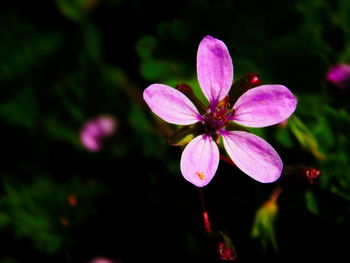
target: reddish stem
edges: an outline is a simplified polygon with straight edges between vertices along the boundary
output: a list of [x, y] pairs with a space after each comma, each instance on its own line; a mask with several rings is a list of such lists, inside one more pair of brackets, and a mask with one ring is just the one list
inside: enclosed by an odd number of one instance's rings
[[205, 201], [204, 196], [204, 194], [202, 188], [198, 188], [202, 211], [202, 216], [204, 224], [204, 227], [207, 233], [211, 233], [212, 232], [211, 228], [211, 224], [209, 219], [209, 215], [206, 209]]
[[271, 194], [269, 200], [270, 201], [275, 203], [275, 201], [276, 203], [282, 191], [282, 188], [279, 186], [277, 186]]

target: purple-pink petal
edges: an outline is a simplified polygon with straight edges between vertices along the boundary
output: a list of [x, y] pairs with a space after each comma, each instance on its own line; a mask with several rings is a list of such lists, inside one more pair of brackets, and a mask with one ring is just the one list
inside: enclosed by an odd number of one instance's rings
[[290, 90], [284, 86], [280, 85], [263, 85], [251, 89], [246, 92], [238, 99], [233, 108], [235, 112], [231, 120], [232, 120], [244, 126], [251, 127], [264, 127], [276, 124], [281, 122], [288, 118], [296, 109], [297, 101], [296, 97], [292, 94]]
[[198, 49], [197, 56], [197, 70], [198, 80], [202, 90], [204, 94], [209, 101], [211, 106], [213, 107], [227, 95], [231, 87], [233, 79], [233, 66], [231, 57], [227, 48], [225, 44], [220, 40], [214, 38], [210, 36], [206, 36], [201, 42]]
[[143, 98], [154, 113], [164, 120], [170, 123], [181, 125], [187, 125], [192, 124], [200, 120], [200, 115], [194, 104], [181, 92], [169, 86], [161, 84], [153, 84], [144, 90], [143, 94]]
[[225, 149], [232, 160], [237, 166], [240, 169], [249, 176], [258, 181], [264, 183], [274, 182], [280, 177], [282, 170], [283, 164], [277, 152], [273, 149], [271, 145], [261, 138], [253, 134], [242, 131], [222, 131], [223, 140]]
[[198, 187], [202, 187], [208, 184], [214, 176], [219, 164], [219, 156], [220, 156], [218, 147], [210, 135], [203, 134], [205, 135], [200, 135], [195, 138], [187, 145], [182, 154], [181, 159], [180, 166], [182, 174], [186, 180]]

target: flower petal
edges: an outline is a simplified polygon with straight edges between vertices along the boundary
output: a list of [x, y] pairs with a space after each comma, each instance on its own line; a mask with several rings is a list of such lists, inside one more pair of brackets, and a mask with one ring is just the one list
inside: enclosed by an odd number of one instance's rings
[[232, 120], [242, 125], [249, 127], [265, 127], [279, 123], [286, 119], [293, 113], [296, 108], [297, 100], [290, 90], [284, 86], [280, 85], [263, 85], [251, 89], [246, 92], [238, 99], [233, 108], [235, 112]]
[[253, 134], [242, 131], [222, 131], [223, 140], [225, 149], [232, 160], [237, 166], [240, 169], [249, 176], [258, 181], [264, 183], [274, 182], [280, 177], [282, 170], [283, 164], [277, 152], [273, 149], [271, 145], [261, 138]]
[[199, 187], [202, 187], [208, 184], [214, 176], [219, 164], [219, 156], [220, 156], [218, 147], [214, 141], [211, 136], [204, 134], [205, 135], [200, 135], [195, 138], [187, 145], [182, 154], [181, 159], [180, 166], [182, 174], [186, 180]]
[[170, 123], [182, 125], [187, 125], [192, 124], [200, 120], [201, 116], [195, 106], [184, 94], [177, 90], [169, 86], [161, 84], [153, 84], [144, 90], [143, 94], [143, 98], [154, 113], [164, 120]]
[[206, 36], [201, 42], [198, 49], [197, 56], [197, 70], [198, 80], [202, 90], [205, 95], [209, 101], [211, 106], [215, 107], [219, 101], [221, 101], [228, 93], [231, 87], [233, 79], [233, 66], [231, 57], [227, 48], [225, 44], [220, 40], [214, 38], [210, 36]]

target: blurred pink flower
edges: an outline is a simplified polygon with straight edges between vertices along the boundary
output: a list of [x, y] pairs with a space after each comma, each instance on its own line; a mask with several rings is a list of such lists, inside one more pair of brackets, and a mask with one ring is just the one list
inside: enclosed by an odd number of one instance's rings
[[107, 258], [101, 257], [97, 257], [88, 262], [91, 263], [120, 263], [118, 262]]
[[116, 126], [116, 121], [113, 117], [109, 116], [99, 116], [90, 120], [85, 124], [81, 130], [80, 135], [81, 141], [85, 148], [90, 151], [95, 152], [99, 151], [102, 147], [103, 141], [111, 136], [115, 132]]
[[339, 88], [343, 88], [342, 89], [350, 87], [350, 65], [346, 64], [338, 64], [331, 67], [326, 76], [326, 79], [330, 82], [332, 83]]
[[200, 114], [194, 103], [180, 91], [163, 84], [151, 84], [143, 93], [144, 99], [153, 112], [167, 122], [180, 125], [189, 125], [200, 122], [204, 125], [204, 134], [197, 136], [187, 145], [182, 154], [180, 165], [182, 174], [186, 180], [199, 187], [207, 185], [214, 176], [218, 167], [220, 156], [217, 137], [222, 136], [225, 149], [232, 160], [242, 171], [256, 180], [265, 183], [272, 182], [278, 179], [281, 173], [283, 165], [278, 153], [263, 139], [251, 133], [229, 129], [225, 126], [232, 121], [247, 127], [264, 127], [280, 123], [289, 117], [295, 111], [297, 100], [289, 89], [281, 85], [263, 85], [247, 90], [231, 107], [228, 96], [233, 80], [233, 64], [228, 49], [223, 42], [210, 36], [206, 36], [199, 45], [197, 56], [197, 73], [200, 86], [209, 103], [208, 109], [204, 114]]

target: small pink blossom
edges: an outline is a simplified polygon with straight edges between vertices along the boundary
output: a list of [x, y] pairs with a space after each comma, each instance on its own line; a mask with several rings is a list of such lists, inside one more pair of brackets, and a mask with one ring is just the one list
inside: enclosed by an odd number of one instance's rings
[[217, 136], [221, 136], [227, 153], [240, 170], [256, 180], [263, 183], [273, 182], [280, 177], [283, 166], [281, 159], [271, 145], [261, 138], [248, 132], [235, 130], [227, 130], [227, 123], [232, 122], [248, 127], [264, 127], [280, 123], [289, 117], [295, 111], [297, 100], [289, 89], [281, 85], [262, 85], [248, 90], [231, 106], [228, 100], [228, 96], [233, 80], [233, 64], [228, 49], [223, 42], [210, 36], [206, 36], [199, 45], [197, 56], [197, 73], [200, 86], [205, 96], [209, 100], [209, 105], [205, 113], [201, 114], [191, 100], [178, 90], [164, 84], [152, 84], [143, 92], [143, 98], [154, 113], [167, 122], [179, 125], [190, 125], [198, 122], [202, 123], [205, 132], [191, 140], [184, 150], [181, 157], [180, 168], [183, 176], [186, 180], [199, 187], [207, 185], [214, 176], [218, 167], [220, 157]]
[[350, 65], [348, 64], [337, 64], [330, 68], [330, 69], [327, 73], [326, 77], [328, 81], [332, 83], [336, 86], [343, 89], [350, 87]]
[[88, 262], [91, 263], [118, 263], [119, 261], [118, 262], [107, 258], [101, 257], [97, 257]]
[[99, 151], [102, 147], [103, 141], [109, 137], [115, 132], [116, 126], [116, 121], [113, 117], [107, 116], [99, 116], [99, 117], [92, 119], [85, 124], [81, 130], [80, 135], [81, 141], [85, 148], [90, 151], [95, 152]]

